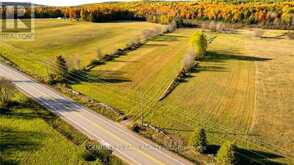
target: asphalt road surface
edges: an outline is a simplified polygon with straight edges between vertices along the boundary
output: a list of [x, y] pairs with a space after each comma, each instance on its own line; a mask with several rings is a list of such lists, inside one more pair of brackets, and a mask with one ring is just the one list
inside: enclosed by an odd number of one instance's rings
[[48, 86], [37, 82], [28, 76], [7, 65], [0, 63], [0, 76], [11, 80], [24, 94], [33, 99], [46, 108], [59, 116], [73, 126], [91, 138], [96, 140], [105, 145], [112, 148], [114, 154], [131, 164], [142, 165], [188, 165], [192, 163], [180, 157], [175, 154], [164, 149], [148, 140], [144, 139], [121, 125], [106, 118], [74, 102]]

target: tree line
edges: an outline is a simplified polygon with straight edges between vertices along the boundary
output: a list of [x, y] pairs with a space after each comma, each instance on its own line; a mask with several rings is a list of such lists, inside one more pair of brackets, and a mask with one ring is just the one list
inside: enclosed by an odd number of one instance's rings
[[218, 21], [232, 23], [252, 24], [271, 25], [278, 27], [281, 26], [294, 26], [294, 2], [279, 2], [273, 3], [259, 2], [237, 3], [228, 3], [190, 2], [127, 2], [129, 3], [122, 2], [120, 3], [104, 3], [89, 5], [74, 7], [34, 7], [35, 18], [62, 17], [94, 22], [102, 22], [120, 20], [144, 20], [158, 23], [167, 24], [176, 19], [187, 20], [199, 20]]
[[[294, 27], [294, 1], [284, 2], [239, 2], [235, 3], [215, 2], [151, 2], [131, 2], [109, 3], [103, 3], [73, 7], [34, 7], [34, 14], [36, 18], [54, 18], [61, 17], [94, 22], [102, 22], [120, 20], [146, 20], [146, 21], [164, 24], [168, 24], [175, 19], [186, 20], [185, 22], [191, 20], [218, 21], [230, 23], [256, 24], [279, 27]], [[29, 16], [31, 12], [31, 8], [27, 8], [25, 16]], [[2, 13], [5, 9], [0, 9]]]

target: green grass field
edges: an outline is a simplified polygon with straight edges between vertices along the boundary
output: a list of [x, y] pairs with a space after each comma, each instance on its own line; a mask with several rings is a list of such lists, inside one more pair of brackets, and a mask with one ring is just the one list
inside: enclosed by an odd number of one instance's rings
[[[223, 140], [228, 139], [235, 140], [238, 145], [247, 150], [242, 151], [258, 164], [272, 164], [276, 161], [289, 162], [286, 158], [293, 157], [293, 124], [294, 115], [292, 111], [294, 107], [293, 98], [293, 63], [294, 41], [289, 39], [255, 38], [252, 30], [245, 29], [233, 34], [207, 33], [208, 37], [218, 36], [209, 46], [207, 57], [200, 62], [200, 66], [164, 100], [160, 103], [158, 100], [168, 85], [175, 77], [182, 66], [182, 60], [190, 47], [188, 42], [191, 34], [198, 29], [180, 29], [173, 33], [158, 36], [140, 48], [103, 65], [94, 68], [89, 74], [100, 79], [95, 82], [82, 82], [70, 85], [76, 90], [98, 101], [114, 106], [129, 115], [135, 120], [144, 112], [145, 120], [179, 135], [187, 141], [191, 130], [198, 127], [205, 127], [208, 131], [208, 139], [210, 144], [220, 145]], [[1, 50], [6, 52], [5, 56], [13, 61], [26, 70], [39, 75], [45, 75], [46, 69], [37, 61], [41, 59], [45, 60], [61, 53], [72, 60], [78, 53], [82, 58], [84, 64], [95, 56], [96, 48], [105, 47], [105, 51], [111, 51], [124, 45], [135, 36], [144, 28], [153, 28], [155, 24], [143, 23], [112, 23], [100, 24], [58, 21], [54, 20], [37, 21], [37, 41], [33, 43], [6, 42], [0, 44]], [[19, 59], [27, 54], [21, 53], [32, 49], [30, 62]], [[268, 30], [266, 36], [274, 36], [283, 32], [278, 30]], [[102, 28], [101, 33], [109, 37], [93, 37], [93, 33], [98, 36], [97, 28]], [[134, 35], [129, 35], [129, 31], [122, 28], [132, 29]], [[71, 34], [78, 34], [83, 35], [76, 38]], [[53, 33], [45, 33], [49, 30]], [[45, 25], [45, 21], [50, 23]]]
[[[85, 83], [72, 86], [78, 90], [86, 94], [103, 102], [119, 107], [127, 113], [138, 115], [140, 111], [137, 104], [140, 103], [140, 94], [145, 99], [143, 103], [149, 105], [152, 111], [150, 120], [156, 121], [156, 116], [158, 116], [159, 124], [172, 127], [185, 128], [189, 125], [191, 130], [199, 121], [192, 120], [201, 114], [206, 116], [202, 117], [213, 121], [228, 122], [223, 124], [230, 126], [238, 126], [246, 131], [250, 127], [252, 112], [254, 111], [255, 81], [255, 65], [254, 61], [260, 59], [252, 57], [245, 58], [241, 55], [236, 54], [232, 55], [222, 50], [224, 48], [231, 51], [237, 51], [238, 45], [242, 45], [241, 41], [238, 36], [220, 35], [209, 48], [209, 57], [202, 61], [200, 68], [187, 79], [187, 82], [181, 84], [161, 103], [168, 106], [157, 105], [159, 97], [181, 68], [181, 60], [189, 48], [188, 40], [191, 33], [196, 30], [188, 29], [179, 30], [175, 33], [158, 37], [144, 46], [142, 48], [105, 65], [97, 67], [91, 73], [103, 79], [104, 83]], [[160, 118], [160, 113], [168, 117], [173, 115], [179, 121], [167, 121], [164, 125]], [[230, 42], [224, 43], [223, 38], [239, 44], [231, 45]], [[191, 120], [188, 120], [187, 114], [193, 114], [193, 116], [188, 115]], [[91, 92], [94, 88], [96, 92]], [[231, 109], [239, 109], [235, 111]], [[186, 123], [185, 125], [180, 123]], [[229, 112], [234, 111], [234, 113]]]
[[[290, 45], [294, 42], [287, 39], [281, 39], [281, 43], [274, 39], [257, 39], [251, 31], [245, 30], [235, 34], [224, 34], [208, 33], [209, 38], [217, 35], [216, 39], [209, 47], [207, 57], [201, 61], [200, 67], [185, 82], [180, 84], [163, 102], [159, 103], [158, 99], [165, 89], [175, 76], [181, 67], [181, 61], [188, 48], [188, 39], [194, 29], [181, 29], [174, 33], [158, 37], [138, 50], [105, 65], [97, 67], [90, 73], [104, 80], [97, 83], [85, 83], [73, 85], [73, 88], [99, 101], [118, 107], [126, 113], [138, 117], [141, 113], [141, 102], [146, 113], [146, 120], [160, 127], [181, 130], [190, 130], [200, 126], [212, 131], [208, 135], [211, 143], [219, 144], [226, 139], [232, 139], [245, 148], [253, 150], [255, 159], [267, 164], [267, 158], [281, 159], [278, 155], [271, 157], [255, 149], [272, 153], [279, 151], [286, 155], [293, 153], [291, 142], [291, 127], [293, 127], [293, 114], [288, 110], [293, 108], [291, 89], [291, 83], [293, 75], [290, 71], [283, 73], [291, 64], [291, 54], [294, 50]], [[273, 69], [279, 74], [288, 74], [278, 78], [285, 82], [273, 87], [284, 92], [286, 98], [283, 102], [268, 97], [259, 96], [261, 88], [266, 88], [268, 95], [276, 93], [270, 93], [274, 88], [260, 86], [259, 82], [270, 75], [255, 74], [257, 70], [263, 73], [269, 71], [258, 68], [262, 66], [271, 67], [272, 63], [279, 65], [278, 69]], [[264, 106], [264, 101], [273, 106], [280, 105], [279, 111], [273, 110], [277, 115], [273, 115], [287, 120], [278, 122], [271, 117], [268, 121], [264, 119], [266, 115], [272, 115], [267, 111], [268, 107]], [[190, 133], [180, 131], [176, 133], [189, 139]], [[268, 44], [279, 49], [275, 51], [264, 49]], [[268, 36], [282, 33], [282, 31], [269, 31]], [[286, 133], [278, 132], [281, 125]], [[274, 54], [277, 59], [273, 59], [269, 54]], [[280, 62], [287, 58], [289, 62]], [[263, 131], [254, 131], [256, 128]], [[273, 131], [267, 130], [275, 127]], [[274, 78], [271, 83], [276, 83]], [[254, 44], [258, 40], [258, 45]], [[291, 91], [286, 91], [289, 87]], [[263, 118], [258, 117], [263, 114]], [[272, 139], [267, 141], [262, 139]]]
[[[67, 58], [68, 63], [73, 67], [75, 66], [75, 61], [80, 58], [80, 67], [84, 66], [89, 63], [92, 59], [96, 58], [97, 49], [101, 50], [103, 54], [111, 53], [117, 49], [125, 46], [127, 43], [147, 29], [151, 29], [155, 27], [159, 27], [162, 25], [151, 24], [153, 23], [137, 22], [105, 23], [94, 23], [52, 19], [35, 19], [35, 39], [33, 42], [25, 41], [12, 41], [0, 42], [1, 51], [4, 56], [13, 57], [16, 64], [32, 73], [46, 78], [52, 69], [52, 62], [54, 62], [56, 56], [61, 55]], [[37, 63], [33, 63], [30, 61], [37, 61]]]
[[42, 114], [48, 118], [50, 116], [45, 110], [37, 109], [33, 109], [30, 107], [23, 105], [22, 104], [27, 99], [23, 96], [19, 95], [14, 99], [17, 101], [22, 103], [15, 107], [11, 109], [11, 111], [5, 113], [1, 111], [0, 122], [0, 146], [1, 164], [28, 164], [33, 165], [42, 164], [46, 164], [50, 165], [54, 164], [58, 165], [65, 164], [87, 164], [87, 162], [82, 161], [81, 156], [82, 151], [82, 147], [78, 146], [74, 144], [68, 140], [61, 134], [51, 127], [41, 116]]

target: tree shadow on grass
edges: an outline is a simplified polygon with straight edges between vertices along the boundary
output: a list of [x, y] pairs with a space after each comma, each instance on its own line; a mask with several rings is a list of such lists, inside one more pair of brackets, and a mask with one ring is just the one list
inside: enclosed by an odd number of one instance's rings
[[238, 148], [237, 151], [237, 155], [238, 161], [240, 165], [257, 164], [259, 164], [264, 165], [262, 164], [271, 165], [286, 165], [285, 163], [277, 162], [271, 159], [284, 158], [283, 156], [267, 152], [261, 151], [252, 150], [248, 150], [240, 148]]
[[[235, 156], [238, 162], [237, 164], [240, 165], [251, 165], [255, 164], [266, 165], [286, 165], [286, 164], [272, 160], [272, 159], [283, 158], [284, 158], [283, 156], [272, 153], [261, 151], [245, 149], [241, 148], [237, 148], [237, 151], [235, 152]], [[207, 154], [211, 154], [216, 155], [221, 146], [218, 145], [209, 145], [207, 149]]]
[[215, 52], [207, 52], [207, 55], [202, 59], [201, 60], [201, 61], [214, 62], [223, 62], [227, 60], [231, 60], [248, 61], [264, 61], [273, 60], [270, 58], [265, 58], [250, 56], [237, 55], [227, 54], [223, 54]]
[[200, 64], [198, 67], [193, 69], [192, 72], [192, 73], [205, 72], [205, 71], [210, 72], [227, 72], [226, 68], [221, 66], [212, 65], [208, 65], [204, 66]]
[[2, 155], [0, 155], [0, 161], [1, 165], [16, 165], [20, 164], [19, 161], [15, 160], [6, 160], [5, 157], [4, 159]]
[[198, 75], [193, 73], [205, 72], [203, 71], [216, 72], [227, 72], [225, 67], [218, 66], [212, 65], [208, 65], [204, 66], [200, 65], [191, 69], [190, 73], [186, 73], [184, 79], [179, 80], [180, 83], [185, 83], [189, 82], [189, 79], [192, 78], [197, 77], [195, 76]]
[[79, 71], [75, 71], [71, 73], [70, 72], [69, 81], [70, 79], [69, 84], [78, 84], [83, 82], [92, 83], [119, 83], [130, 82], [130, 80], [129, 79], [124, 77], [123, 74], [123, 72], [117, 71], [110, 71], [100, 70], [88, 72], [80, 70]]
[[[20, 119], [31, 120], [36, 118], [40, 118], [47, 119], [51, 118], [51, 117], [47, 111], [42, 111], [40, 106], [31, 100], [29, 99], [24, 99], [26, 100], [10, 103], [12, 105], [10, 105], [8, 110], [2, 111], [0, 108], [0, 113], [1, 115], [5, 115], [6, 118], [15, 119]], [[24, 109], [32, 109], [32, 111], [27, 111]]]
[[16, 112], [11, 112], [14, 110], [10, 110], [12, 111], [6, 113], [5, 115], [7, 115], [7, 118], [14, 119], [18, 119], [31, 120], [36, 118], [40, 118], [41, 117], [37, 114], [33, 112], [24, 112], [20, 111]]
[[132, 63], [137, 63], [139, 61], [128, 61], [115, 59], [110, 62], [118, 62], [125, 63], [123, 62]]
[[185, 38], [185, 36], [175, 35], [170, 35], [162, 34], [158, 36], [157, 36], [150, 40], [153, 41], [160, 41], [158, 42], [164, 41], [168, 41], [169, 42], [174, 41], [178, 41], [178, 38]]
[[156, 47], [169, 46], [166, 44], [152, 43], [151, 43], [147, 43], [143, 46], [146, 47]]
[[[196, 73], [205, 71], [214, 72], [227, 72], [228, 70], [221, 64], [223, 66], [219, 66], [221, 65], [216, 63], [224, 63], [226, 61], [230, 60], [249, 61], [264, 61], [273, 60], [270, 58], [264, 58], [249, 56], [236, 55], [226, 54], [222, 54], [214, 52], [207, 52], [207, 55], [200, 60], [200, 62], [212, 62], [212, 63], [208, 63], [204, 65], [200, 63], [200, 65], [196, 68], [192, 70], [192, 73]], [[213, 63], [214, 61], [215, 63]]]
[[95, 70], [97, 71], [92, 71], [91, 74], [95, 81], [96, 78], [96, 82], [105, 83], [117, 83], [130, 82], [130, 80], [122, 75], [124, 75], [124, 72], [119, 71], [105, 70]]
[[10, 128], [5, 127], [1, 127], [0, 130], [0, 140], [1, 138], [0, 148], [1, 158], [0, 156], [1, 164], [6, 165], [12, 165], [19, 164], [19, 161], [15, 160], [11, 160], [9, 157], [17, 152], [23, 151], [27, 151], [31, 152], [35, 150], [38, 150], [41, 146], [42, 145], [38, 143], [38, 141], [46, 136], [46, 135], [40, 132], [26, 131], [17, 131]]

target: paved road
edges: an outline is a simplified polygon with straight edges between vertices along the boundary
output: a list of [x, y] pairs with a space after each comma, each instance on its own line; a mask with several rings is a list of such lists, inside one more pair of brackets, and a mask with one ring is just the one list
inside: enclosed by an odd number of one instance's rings
[[0, 76], [4, 77], [12, 81], [23, 93], [40, 103], [40, 104], [61, 117], [70, 124], [88, 136], [99, 141], [100, 143], [108, 145], [114, 150], [114, 153], [131, 164], [142, 165], [164, 165], [162, 164], [171, 165], [187, 165], [191, 163], [172, 153], [159, 147], [159, 146], [137, 135], [126, 128], [90, 110], [75, 103], [70, 99], [65, 97], [53, 89], [43, 84], [34, 81], [33, 79], [9, 66], [0, 63]]

